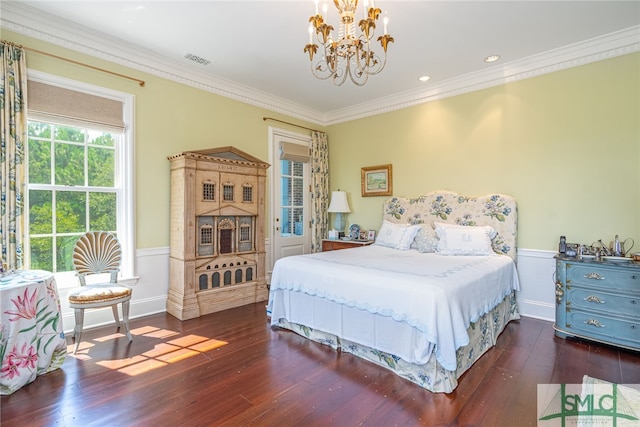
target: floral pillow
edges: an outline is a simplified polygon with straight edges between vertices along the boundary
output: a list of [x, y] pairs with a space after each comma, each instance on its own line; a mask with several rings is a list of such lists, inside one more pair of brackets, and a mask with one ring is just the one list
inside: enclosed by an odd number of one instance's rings
[[491, 226], [465, 226], [435, 222], [436, 227], [435, 231], [439, 238], [436, 252], [443, 255], [491, 255], [495, 254], [492, 247], [492, 239], [498, 234]]
[[401, 250], [408, 250], [414, 239], [420, 227], [419, 225], [399, 224], [394, 223], [384, 220], [376, 238], [375, 244], [378, 245]]
[[431, 226], [427, 225], [422, 225], [418, 231], [416, 235], [414, 240], [414, 244], [418, 251], [422, 253], [431, 253], [436, 252], [439, 240], [438, 236]]

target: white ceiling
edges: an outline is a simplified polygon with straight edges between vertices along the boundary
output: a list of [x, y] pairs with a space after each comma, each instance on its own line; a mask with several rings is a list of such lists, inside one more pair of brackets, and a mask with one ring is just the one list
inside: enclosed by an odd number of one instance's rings
[[[93, 1], [10, 1], [2, 0], [1, 24], [5, 28], [144, 71], [320, 124], [331, 124], [486, 87], [640, 50], [640, 1], [416, 1], [378, 0], [375, 4], [389, 16], [389, 32], [396, 41], [390, 45], [387, 67], [361, 88], [347, 82], [339, 87], [312, 77], [308, 57], [302, 50], [308, 41], [308, 20], [315, 10], [313, 1]], [[209, 65], [203, 66], [183, 58], [188, 52], [211, 61]], [[338, 21], [333, 4], [329, 1], [329, 22], [337, 28]], [[482, 60], [493, 53], [502, 56], [498, 63], [488, 64]], [[430, 74], [431, 80], [423, 84], [417, 77]]]

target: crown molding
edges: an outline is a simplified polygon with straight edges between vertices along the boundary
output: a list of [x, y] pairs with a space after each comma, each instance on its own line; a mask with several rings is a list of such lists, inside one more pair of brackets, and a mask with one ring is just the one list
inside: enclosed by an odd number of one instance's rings
[[627, 54], [640, 51], [640, 25], [538, 54], [432, 84], [428, 89], [409, 90], [369, 102], [325, 113], [232, 81], [205, 74], [181, 64], [137, 48], [122, 40], [44, 13], [37, 9], [15, 2], [3, 2], [0, 26], [18, 33], [88, 55], [242, 102], [322, 126], [337, 124], [401, 109], [436, 100], [493, 87]]
[[65, 48], [183, 84], [252, 105], [320, 125], [322, 113], [308, 107], [223, 78], [212, 76], [186, 66], [179, 62], [170, 60], [138, 48], [123, 40], [45, 13], [38, 9], [15, 2], [3, 2], [0, 20], [0, 27]]
[[438, 82], [427, 89], [406, 91], [370, 102], [331, 112], [324, 116], [323, 122], [326, 126], [401, 109], [428, 102], [497, 86], [607, 59], [640, 51], [640, 26], [634, 26], [626, 29], [545, 52], [482, 70]]

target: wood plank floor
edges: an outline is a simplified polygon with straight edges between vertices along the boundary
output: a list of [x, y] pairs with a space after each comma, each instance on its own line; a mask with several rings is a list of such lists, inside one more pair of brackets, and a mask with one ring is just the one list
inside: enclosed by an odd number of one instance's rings
[[417, 425], [440, 426], [535, 426], [537, 422], [536, 386], [540, 383], [581, 383], [585, 374], [615, 383], [640, 384], [640, 353], [622, 350], [577, 340], [564, 340], [554, 337], [552, 323], [528, 318], [510, 323], [500, 337], [496, 347], [487, 352], [460, 380], [458, 388], [450, 395], [430, 393], [380, 367], [305, 339], [290, 332], [270, 329], [265, 314], [263, 302], [182, 322], [165, 313], [132, 320], [133, 343], [129, 344], [112, 326], [85, 331], [81, 348], [76, 356], [69, 355], [61, 369], [43, 376], [10, 396], [1, 396], [1, 426], [246, 426], [400, 426]]

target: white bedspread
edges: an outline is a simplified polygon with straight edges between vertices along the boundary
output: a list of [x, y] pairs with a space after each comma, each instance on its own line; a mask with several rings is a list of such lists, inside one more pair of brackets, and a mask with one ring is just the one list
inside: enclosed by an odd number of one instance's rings
[[[271, 280], [268, 309], [271, 313], [271, 323], [276, 324], [280, 318], [341, 336], [346, 323], [357, 322], [356, 333], [351, 329], [349, 339], [360, 344], [392, 353], [411, 363], [423, 364], [428, 360], [433, 348], [437, 359], [444, 368], [452, 371], [456, 369], [456, 349], [469, 343], [467, 331], [469, 325], [500, 302], [514, 290], [519, 290], [517, 273], [512, 258], [505, 256], [448, 256], [420, 253], [415, 250], [403, 251], [373, 245], [364, 247], [282, 258], [276, 262]], [[363, 323], [358, 313], [381, 321], [369, 326]], [[335, 321], [329, 318], [345, 316], [349, 313], [351, 317]], [[379, 327], [380, 331], [372, 332], [365, 329]], [[416, 343], [423, 348], [414, 348]]]

